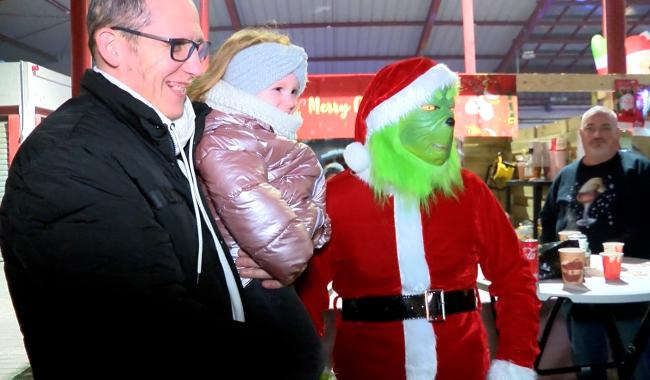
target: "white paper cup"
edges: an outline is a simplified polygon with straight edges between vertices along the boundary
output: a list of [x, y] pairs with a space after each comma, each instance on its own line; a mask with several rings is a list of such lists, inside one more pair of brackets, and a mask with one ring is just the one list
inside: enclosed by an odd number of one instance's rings
[[603, 245], [604, 252], [614, 252], [623, 253], [624, 243], [622, 242], [615, 242], [611, 241], [613, 242], [604, 242]]
[[569, 239], [567, 238], [571, 235], [576, 234], [581, 234], [581, 232], [576, 230], [565, 230], [558, 232], [559, 241], [564, 241]]
[[581, 284], [584, 279], [585, 255], [585, 250], [581, 248], [572, 248], [560, 248], [559, 251], [560, 260], [562, 275], [562, 279], [565, 284]]

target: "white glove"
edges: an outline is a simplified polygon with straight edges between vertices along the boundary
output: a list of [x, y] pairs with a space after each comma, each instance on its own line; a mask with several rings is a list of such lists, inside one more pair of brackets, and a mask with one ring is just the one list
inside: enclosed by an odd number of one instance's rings
[[533, 380], [537, 378], [536, 373], [533, 369], [517, 365], [511, 362], [500, 360], [493, 360], [487, 375], [487, 380]]

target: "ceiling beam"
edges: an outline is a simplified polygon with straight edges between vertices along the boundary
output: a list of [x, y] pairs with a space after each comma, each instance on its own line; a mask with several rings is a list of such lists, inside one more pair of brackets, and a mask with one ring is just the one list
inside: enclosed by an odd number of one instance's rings
[[[236, 31], [241, 29], [242, 27], [239, 17], [236, 5], [234, 0], [225, 0], [225, 4], [227, 8], [228, 13], [232, 28], [230, 29]], [[212, 31], [212, 28], [209, 29]]]
[[650, 24], [650, 11], [647, 11], [642, 17], [637, 20], [632, 21], [630, 20], [626, 20], [626, 25], [630, 25], [627, 31], [627, 35], [629, 35], [632, 31], [635, 28], [642, 24], [646, 23]]
[[[362, 21], [356, 22], [329, 22], [307, 23], [296, 23], [274, 24], [278, 29], [298, 29], [321, 28], [369, 27], [388, 27], [392, 26], [399, 27], [407, 26], [422, 27], [426, 23], [422, 21], [382, 21], [378, 22]], [[603, 22], [591, 20], [585, 21], [581, 19], [569, 19], [567, 20], [542, 20], [537, 23], [538, 26], [601, 26]], [[521, 27], [525, 25], [524, 21], [501, 20], [489, 20], [479, 21], [475, 20], [475, 26], [502, 27]], [[462, 27], [462, 21], [450, 20], [436, 20], [433, 26], [449, 26]], [[223, 26], [211, 26], [210, 32], [230, 32], [234, 30], [233, 26], [225, 25]], [[627, 23], [642, 23], [648, 21], [641, 18], [628, 18]], [[0, 15], [11, 15], [4, 13], [0, 13]], [[256, 25], [260, 27], [266, 25]]]
[[534, 28], [537, 25], [553, 2], [553, 0], [539, 0], [537, 5], [531, 14], [531, 15], [518, 35], [513, 41], [509, 49], [495, 70], [497, 72], [503, 72], [513, 59]]
[[582, 37], [580, 36], [577, 37], [572, 35], [563, 35], [539, 36], [531, 36], [524, 42], [528, 43], [532, 43], [541, 44], [545, 43], [566, 44], [576, 44], [589, 43], [592, 37], [591, 35]]
[[[328, 23], [324, 22], [316, 23], [298, 23], [274, 24], [274, 27], [278, 29], [288, 29], [329, 28], [356, 27], [378, 27], [395, 26], [399, 27], [404, 26], [414, 26], [421, 27], [424, 23], [420, 21], [387, 21], [383, 22], [334, 22]], [[212, 31], [231, 31], [234, 29], [229, 26], [217, 26], [209, 28]], [[265, 25], [256, 25], [260, 27]]]
[[[549, 68], [556, 58], [557, 58], [561, 55], [565, 56], [566, 58], [566, 54], [563, 55], [565, 49], [568, 44], [566, 43], [559, 48], [555, 54], [555, 57], [551, 58], [545, 66], [544, 68], [545, 70], [549, 69]], [[594, 4], [592, 9], [584, 18], [585, 21], [589, 19], [599, 8], [602, 5], [598, 5]], [[575, 36], [581, 28], [581, 27], [577, 26], [571, 34], [570, 37], [575, 37]], [[587, 45], [590, 45], [590, 41], [589, 44]]]
[[[327, 62], [350, 61], [373, 61], [377, 60], [388, 61], [404, 59], [413, 57], [410, 55], [405, 56], [399, 55], [386, 55], [382, 56], [337, 56], [309, 57], [309, 62]], [[464, 60], [464, 54], [447, 54], [445, 55], [436, 55], [431, 57], [437, 60]], [[496, 54], [489, 54], [485, 55], [477, 55], [476, 59], [488, 59], [497, 60], [502, 58], [502, 55]]]
[[69, 15], [70, 13], [70, 9], [58, 1], [56, 0], [44, 0], [48, 3], [52, 5], [61, 11]]
[[415, 54], [415, 56], [420, 56], [424, 50], [427, 44], [435, 21], [441, 2], [441, 0], [431, 0], [429, 9], [420, 37]]
[[58, 61], [57, 57], [40, 49], [31, 46], [13, 38], [0, 33], [0, 42], [3, 42], [23, 50], [27, 51], [45, 59], [49, 61], [54, 62]]
[[[598, 5], [602, 5], [602, 0], [584, 0], [577, 2], [574, 0], [556, 0], [553, 5]], [[630, 4], [647, 5], [647, 0], [626, 0], [626, 4]]]
[[[553, 30], [554, 30], [557, 25], [557, 21], [558, 21], [563, 18], [566, 13], [571, 7], [570, 5], [565, 5], [562, 11], [554, 18], [553, 22], [548, 29], [544, 34], [544, 37], [548, 37]], [[519, 70], [523, 72], [530, 61], [530, 60], [525, 60], [521, 66], [520, 64]], [[531, 50], [536, 53], [537, 49], [539, 49], [542, 43], [538, 42], [536, 46]]]

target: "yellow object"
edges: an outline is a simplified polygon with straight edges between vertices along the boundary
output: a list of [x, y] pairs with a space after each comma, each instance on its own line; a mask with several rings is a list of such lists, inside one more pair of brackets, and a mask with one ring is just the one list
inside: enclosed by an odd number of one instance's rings
[[503, 159], [500, 152], [499, 152], [495, 161], [493, 164], [493, 170], [492, 179], [496, 182], [501, 182], [511, 180], [513, 177], [515, 166], [513, 164], [503, 161]]

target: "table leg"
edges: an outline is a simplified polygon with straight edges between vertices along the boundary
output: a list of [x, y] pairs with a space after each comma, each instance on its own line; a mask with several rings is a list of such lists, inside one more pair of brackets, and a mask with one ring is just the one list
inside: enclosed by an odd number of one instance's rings
[[602, 310], [606, 315], [607, 321], [606, 321], [610, 345], [614, 358], [614, 362], [581, 364], [568, 367], [540, 369], [539, 366], [552, 328], [558, 313], [563, 303], [567, 299], [559, 297], [557, 300], [550, 314], [541, 336], [539, 343], [540, 352], [534, 363], [534, 368], [538, 375], [547, 375], [577, 372], [584, 368], [598, 369], [617, 368], [620, 380], [629, 380], [637, 364], [639, 355], [643, 350], [645, 346], [645, 342], [643, 336], [647, 339], [650, 332], [650, 319], [647, 312], [642, 324], [642, 329], [637, 334], [634, 341], [634, 345], [639, 344], [638, 350], [634, 350], [632, 346], [630, 350], [626, 351], [624, 349], [615, 323], [615, 319], [609, 308]]
[[540, 351], [534, 363], [534, 369], [541, 375], [545, 374], [547, 370], [541, 369], [539, 367], [549, 336], [558, 313], [560, 310], [561, 306], [565, 299], [563, 298], [557, 298], [555, 303], [548, 318], [542, 333], [541, 338], [539, 342], [539, 347]]
[[624, 378], [620, 376], [623, 374], [624, 370], [623, 368], [624, 364], [623, 360], [626, 352], [623, 345], [621, 338], [616, 325], [616, 320], [613, 314], [612, 310], [612, 306], [605, 305], [605, 312], [607, 332], [613, 359], [614, 363], [616, 363], [616, 367], [619, 374], [619, 378]]
[[505, 209], [508, 214], [510, 214], [511, 210], [511, 188], [506, 183], [505, 192]]
[[621, 370], [619, 370], [619, 379], [624, 380], [631, 379], [633, 375], [639, 360], [641, 354], [645, 351], [648, 339], [650, 335], [650, 308], [648, 308], [642, 320], [640, 327], [632, 342], [626, 351], [623, 358], [623, 364]]
[[535, 184], [533, 187], [533, 238], [538, 239], [538, 223], [539, 215], [541, 207], [542, 189], [541, 185]]
[[496, 297], [491, 294], [490, 295], [490, 304], [491, 312], [495, 326], [496, 333], [497, 337], [499, 334], [499, 330], [497, 324], [496, 302]]

